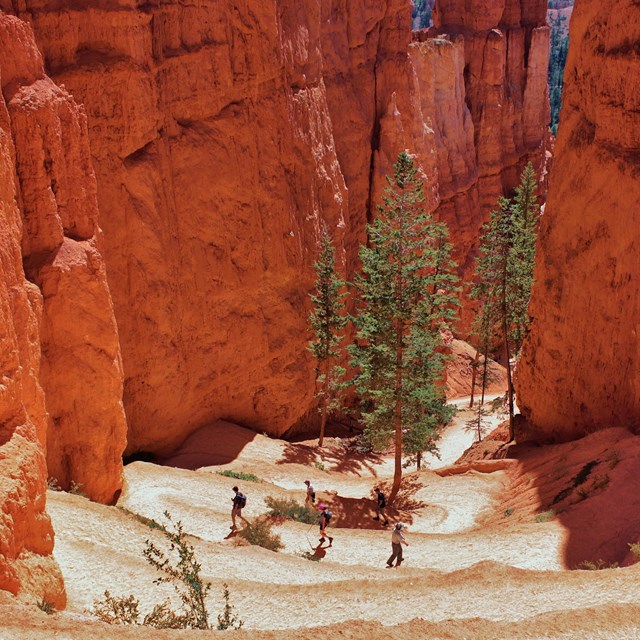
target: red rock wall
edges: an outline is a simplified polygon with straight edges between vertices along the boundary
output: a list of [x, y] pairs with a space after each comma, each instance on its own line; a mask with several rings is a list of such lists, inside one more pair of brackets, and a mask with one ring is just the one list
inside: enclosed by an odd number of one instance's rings
[[622, 426], [637, 430], [640, 413], [640, 353], [638, 347], [638, 318], [640, 314], [639, 266], [640, 190], [640, 59], [637, 52], [640, 39], [640, 6], [631, 0], [579, 0], [575, 5], [570, 28], [570, 48], [565, 73], [565, 89], [547, 206], [542, 220], [535, 283], [530, 310], [534, 319], [517, 374], [518, 405], [537, 430], [535, 437], [560, 440], [571, 439], [597, 429]]
[[1, 63], [3, 97], [6, 105], [8, 135], [12, 139], [17, 198], [23, 223], [21, 231], [21, 252], [26, 278], [41, 297], [41, 321], [36, 336], [42, 347], [41, 370], [35, 369], [45, 394], [45, 426], [41, 424], [41, 436], [47, 440], [48, 475], [66, 489], [74, 482], [83, 493], [95, 500], [111, 502], [122, 485], [122, 454], [126, 438], [126, 425], [121, 399], [123, 380], [117, 330], [100, 247], [95, 179], [91, 163], [84, 112], [64, 89], [55, 85], [44, 73], [43, 62], [29, 27], [22, 21], [0, 14], [2, 21], [2, 50], [13, 53]]
[[[528, 161], [532, 161], [541, 175], [544, 166], [549, 112], [547, 73], [549, 54], [549, 29], [546, 25], [547, 0], [436, 0], [433, 16], [434, 26], [429, 32], [429, 37], [435, 36], [440, 58], [458, 78], [462, 72], [464, 87], [457, 81], [455, 93], [464, 99], [461, 105], [456, 98], [457, 110], [442, 106], [434, 126], [440, 130], [439, 183], [442, 201], [438, 214], [448, 222], [461, 246], [459, 257], [463, 274], [470, 273], [480, 227], [496, 204], [498, 196], [512, 191], [519, 181], [520, 172]], [[446, 91], [446, 79], [440, 70], [434, 70], [439, 77], [440, 91]], [[454, 51], [448, 52], [446, 39], [453, 41]], [[474, 152], [469, 153], [470, 135], [473, 140]]]
[[19, 83], [31, 77], [41, 61], [28, 27], [16, 19], [0, 15], [0, 51], [12, 51], [12, 56], [0, 59], [0, 78], [2, 89], [0, 96], [0, 328], [0, 506], [0, 588], [26, 599], [46, 598], [58, 607], [64, 606], [66, 598], [59, 569], [51, 556], [53, 545], [53, 530], [45, 509], [47, 471], [44, 456], [46, 441], [47, 412], [44, 393], [39, 381], [41, 355], [40, 342], [40, 323], [43, 311], [43, 297], [37, 286], [27, 281], [23, 270], [21, 244], [23, 225], [18, 205], [19, 197], [16, 178], [16, 150], [13, 139], [13, 115], [15, 111], [10, 98]]
[[[446, 71], [455, 70], [456, 80], [448, 85], [437, 49], [410, 47], [410, 4], [404, 0], [337, 0], [204, 2], [149, 5], [139, 12], [137, 0], [112, 0], [88, 10], [69, 3], [26, 0], [13, 9], [33, 25], [50, 74], [86, 106], [107, 262], [124, 360], [129, 452], [147, 449], [165, 454], [200, 425], [222, 418], [279, 435], [303, 420], [312, 404], [313, 366], [306, 349], [306, 316], [316, 238], [324, 225], [335, 236], [347, 275], [353, 273], [368, 218], [399, 150], [416, 152], [425, 180], [429, 207], [449, 223], [456, 238], [456, 257], [468, 273], [478, 227], [506, 184], [511, 187], [527, 154], [539, 154], [543, 128], [536, 119], [546, 108], [544, 89], [535, 84], [537, 65], [524, 69], [525, 39], [531, 37], [539, 16], [533, 11], [509, 14], [509, 36], [522, 45], [506, 62], [506, 38], [491, 31], [503, 15], [475, 24], [473, 36], [457, 41]], [[482, 61], [482, 80], [465, 87], [465, 66], [474, 56]], [[483, 108], [484, 100], [502, 100], [503, 106], [489, 118]], [[451, 12], [444, 23], [455, 32], [461, 28]], [[513, 96], [507, 92], [508, 81], [519, 83]], [[513, 112], [526, 109], [526, 119]]]

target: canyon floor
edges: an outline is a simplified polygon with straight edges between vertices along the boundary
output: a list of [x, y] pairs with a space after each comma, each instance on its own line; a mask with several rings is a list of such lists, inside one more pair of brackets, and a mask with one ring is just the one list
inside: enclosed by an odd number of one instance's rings
[[[390, 551], [390, 529], [372, 520], [372, 487], [390, 484], [392, 456], [361, 454], [350, 440], [329, 438], [321, 453], [313, 441], [289, 442], [274, 440], [224, 422], [196, 433], [168, 463], [189, 467], [225, 462], [192, 470], [139, 462], [126, 466], [126, 488], [116, 507], [101, 506], [76, 495], [50, 491], [47, 502], [56, 533], [55, 556], [63, 571], [69, 599], [67, 611], [48, 616], [33, 607], [26, 609], [7, 600], [0, 607], [0, 640], [112, 638], [197, 638], [202, 632], [179, 632], [103, 625], [86, 613], [107, 589], [114, 595], [136, 594], [145, 610], [173, 594], [169, 586], [153, 584], [158, 575], [141, 555], [147, 538], [162, 546], [162, 535], [145, 524], [145, 517], [162, 521], [165, 509], [189, 532], [205, 577], [213, 584], [209, 607], [214, 616], [222, 609], [222, 583], [227, 583], [244, 629], [227, 633], [233, 638], [282, 639], [340, 638], [373, 640], [390, 638], [472, 640], [520, 638], [640, 639], [640, 570], [627, 544], [640, 541], [639, 438], [621, 429], [607, 429], [576, 442], [545, 447], [511, 446], [489, 441], [476, 446], [460, 463], [454, 464], [474, 438], [463, 427], [470, 414], [462, 409], [441, 440], [441, 459], [427, 459], [428, 469], [407, 472], [396, 510], [389, 519], [408, 524], [404, 566], [389, 570], [384, 566]], [[310, 479], [320, 499], [333, 510], [333, 546], [319, 544], [316, 526], [284, 521], [274, 527], [286, 547], [279, 553], [244, 544], [230, 529], [231, 486], [237, 482], [249, 498], [244, 515], [251, 520], [266, 513], [266, 496], [304, 498], [304, 479]], [[218, 473], [225, 470], [255, 474], [259, 482], [235, 481]], [[616, 563], [622, 568], [577, 569], [584, 560], [609, 567]], [[493, 448], [500, 459], [481, 459]], [[304, 558], [304, 552], [320, 556], [319, 562]]]

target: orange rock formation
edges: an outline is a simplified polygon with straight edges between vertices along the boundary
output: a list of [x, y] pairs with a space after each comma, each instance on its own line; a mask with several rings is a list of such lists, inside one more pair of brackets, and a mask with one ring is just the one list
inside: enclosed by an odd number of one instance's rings
[[638, 186], [638, 161], [640, 145], [640, 100], [637, 47], [640, 19], [637, 5], [626, 0], [586, 1], [575, 4], [569, 36], [571, 43], [565, 74], [565, 89], [548, 202], [541, 228], [535, 286], [530, 309], [534, 319], [517, 374], [518, 405], [536, 428], [538, 437], [565, 441], [598, 429], [622, 425], [637, 430], [640, 411], [640, 367], [637, 336], [640, 305], [638, 277], [638, 226], [640, 222], [640, 190]]
[[[305, 348], [307, 296], [313, 277], [311, 265], [320, 228], [326, 226], [336, 239], [346, 272], [352, 273], [368, 215], [397, 153], [405, 147], [416, 153], [425, 178], [429, 206], [451, 225], [458, 247], [456, 257], [467, 266], [483, 215], [505, 186], [512, 186], [523, 159], [541, 149], [546, 113], [546, 86], [536, 81], [546, 56], [544, 13], [507, 11], [507, 37], [493, 29], [503, 24], [502, 13], [472, 27], [480, 31], [445, 48], [436, 43], [410, 44], [410, 4], [403, 0], [364, 5], [341, 0], [277, 4], [272, 0], [239, 6], [237, 13], [211, 0], [195, 6], [179, 3], [135, 11], [125, 1], [84, 11], [61, 4], [47, 12], [34, 0], [18, 13], [31, 21], [52, 76], [86, 106], [105, 240], [105, 253], [124, 360], [129, 452], [146, 449], [166, 453], [196, 428], [222, 417], [279, 435], [303, 419], [312, 403], [313, 367]], [[472, 58], [490, 76], [464, 85], [466, 58]], [[488, 118], [485, 100], [501, 100], [502, 108]], [[459, 23], [448, 13], [441, 25], [459, 32]], [[506, 37], [512, 42], [507, 65]], [[444, 73], [455, 71], [454, 83]]]
[[[45, 597], [59, 607], [64, 605], [66, 600], [60, 572], [51, 555], [53, 547], [53, 532], [49, 518], [45, 513], [46, 479], [47, 475], [44, 454], [47, 418], [44, 393], [39, 381], [41, 357], [39, 325], [43, 312], [43, 297], [37, 286], [26, 280], [22, 264], [21, 239], [27, 236], [17, 204], [20, 197], [16, 182], [16, 148], [13, 141], [15, 131], [12, 127], [14, 116], [19, 107], [12, 101], [22, 83], [39, 79], [38, 72], [42, 70], [41, 60], [28, 27], [16, 19], [0, 14], [0, 50], [16, 52], [15, 56], [4, 56], [0, 65], [2, 92], [0, 96], [0, 318], [2, 329], [0, 333], [0, 489], [0, 589], [21, 596]], [[40, 226], [46, 227], [44, 216]]]
[[[411, 44], [410, 5], [404, 0], [358, 3], [345, 0], [288, 2], [240, 2], [234, 11], [216, 1], [138, 6], [137, 0], [115, 0], [84, 10], [74, 3], [0, 0], [0, 11], [16, 13], [25, 23], [1, 13], [2, 63], [4, 181], [2, 187], [8, 267], [0, 285], [8, 289], [7, 326], [21, 325], [7, 334], [6, 371], [18, 392], [0, 397], [0, 409], [40, 436], [11, 460], [34, 478], [24, 498], [46, 531], [42, 484], [47, 473], [67, 489], [74, 483], [93, 500], [112, 502], [121, 488], [121, 456], [128, 436], [128, 451], [170, 452], [186, 435], [221, 418], [279, 435], [304, 420], [313, 402], [313, 365], [306, 350], [308, 299], [316, 241], [323, 226], [334, 235], [344, 272], [352, 274], [367, 221], [398, 151], [413, 151], [425, 178], [428, 207], [449, 223], [465, 271], [486, 209], [513, 182], [523, 161], [542, 150], [547, 93], [539, 71], [546, 58], [546, 33], [536, 8], [481, 9], [477, 22], [467, 25], [452, 8], [437, 24], [454, 35]], [[22, 544], [17, 523], [6, 537], [18, 557]], [[48, 472], [41, 461], [46, 442]]]
[[[502, 193], [508, 193], [517, 185], [522, 168], [529, 160], [542, 171], [549, 118], [547, 75], [549, 52], [549, 29], [546, 25], [546, 0], [505, 0], [488, 2], [484, 0], [436, 0], [433, 14], [435, 41], [440, 60], [448, 59], [447, 76], [441, 68], [435, 71], [440, 91], [452, 91], [452, 85], [446, 79], [452, 71], [460, 79], [455, 86], [455, 100], [437, 100], [435, 126], [440, 133], [439, 186], [442, 201], [438, 213], [449, 225], [460, 248], [460, 262], [466, 272], [471, 266], [480, 227]], [[437, 36], [443, 33], [448, 34], [448, 39]]]

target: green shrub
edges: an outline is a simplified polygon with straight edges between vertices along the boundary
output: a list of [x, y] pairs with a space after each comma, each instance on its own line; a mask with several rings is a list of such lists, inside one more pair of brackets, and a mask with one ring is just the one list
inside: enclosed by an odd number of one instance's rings
[[260, 478], [254, 475], [241, 472], [237, 472], [229, 470], [225, 470], [223, 471], [217, 471], [216, 473], [223, 476], [250, 482], [261, 482]]
[[[151, 612], [140, 622], [140, 615], [139, 601], [134, 595], [113, 597], [105, 590], [104, 599], [94, 601], [94, 607], [91, 613], [104, 622], [111, 624], [149, 626], [162, 629], [180, 629], [189, 628], [210, 630], [209, 615], [206, 605], [206, 599], [212, 584], [203, 581], [201, 574], [201, 565], [196, 561], [194, 547], [188, 543], [181, 521], [174, 522], [168, 511], [163, 512], [168, 524], [164, 525], [123, 510], [134, 517], [141, 518], [150, 528], [159, 529], [164, 535], [168, 548], [161, 549], [147, 539], [143, 554], [147, 561], [163, 575], [155, 580], [156, 584], [167, 583], [173, 586], [181, 602], [181, 608], [177, 611], [173, 610], [168, 600], [154, 606]], [[225, 583], [224, 590], [225, 607], [222, 616], [218, 616], [218, 625], [221, 619], [229, 621], [233, 628], [240, 628], [242, 624], [232, 612], [233, 607], [229, 603], [230, 593]]]
[[299, 554], [299, 556], [310, 561], [315, 561], [317, 562], [321, 560], [320, 556], [316, 555], [317, 554], [310, 552], [312, 551], [304, 551]]
[[157, 547], [147, 539], [143, 554], [148, 563], [165, 575], [156, 579], [155, 583], [167, 583], [173, 586], [182, 603], [182, 611], [175, 616], [185, 621], [184, 628], [209, 629], [209, 616], [206, 606], [206, 597], [211, 587], [211, 583], [204, 583], [200, 575], [201, 565], [196, 561], [194, 548], [186, 540], [186, 535], [180, 520], [174, 523], [169, 512], [165, 510], [164, 514], [172, 528], [171, 530], [162, 524], [160, 529], [169, 543], [169, 549], [165, 551]]
[[234, 611], [234, 607], [230, 603], [230, 592], [227, 584], [223, 582], [223, 598], [225, 603], [222, 614], [218, 615], [217, 618], [218, 623], [217, 628], [218, 630], [239, 629], [243, 626], [243, 621], [239, 619], [237, 615]]
[[536, 515], [535, 520], [538, 523], [547, 522], [553, 519], [555, 515], [555, 514], [554, 510], [550, 509], [550, 510], [544, 512]]
[[257, 520], [247, 524], [245, 528], [240, 531], [239, 535], [245, 539], [251, 544], [276, 552], [284, 548], [280, 536], [272, 532], [272, 526], [270, 522], [266, 520]]
[[316, 510], [306, 505], [302, 505], [291, 499], [279, 499], [270, 496], [265, 498], [265, 502], [269, 510], [268, 514], [275, 517], [281, 517], [294, 520], [306, 524], [314, 524], [318, 522], [318, 514]]

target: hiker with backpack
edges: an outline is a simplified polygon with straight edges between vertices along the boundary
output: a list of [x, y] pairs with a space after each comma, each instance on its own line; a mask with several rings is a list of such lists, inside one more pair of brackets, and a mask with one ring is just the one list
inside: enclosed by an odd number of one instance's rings
[[325, 539], [325, 535], [327, 537], [331, 546], [333, 541], [333, 537], [326, 535], [326, 529], [332, 517], [332, 512], [328, 509], [326, 505], [321, 504], [317, 507], [320, 511], [319, 525], [320, 529], [320, 542], [323, 543]]
[[315, 499], [316, 495], [314, 489], [309, 480], [305, 480], [304, 483], [306, 485], [306, 489], [305, 506], [310, 507], [315, 503]]
[[409, 543], [406, 540], [402, 532], [404, 525], [401, 523], [396, 523], [392, 532], [392, 554], [387, 561], [387, 568], [391, 568], [394, 566], [393, 562], [397, 559], [395, 566], [399, 567], [403, 561], [403, 556], [402, 545], [408, 546]]
[[377, 502], [376, 507], [376, 515], [373, 520], [379, 521], [381, 517], [384, 518], [383, 526], [390, 524], [385, 513], [386, 503], [386, 498], [384, 494], [378, 486], [374, 490], [376, 494], [376, 498]]
[[231, 514], [232, 520], [232, 524], [231, 529], [236, 529], [236, 517], [238, 517], [246, 523], [248, 524], [248, 522], [242, 515], [242, 510], [246, 505], [247, 500], [245, 495], [239, 491], [239, 487], [235, 486], [231, 489], [234, 491], [235, 495], [232, 501], [233, 505]]

